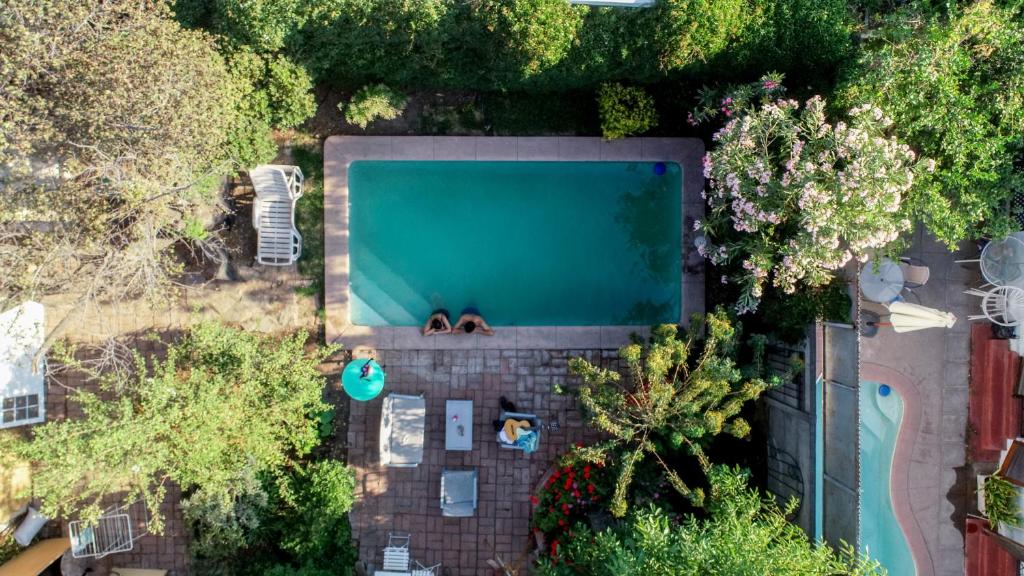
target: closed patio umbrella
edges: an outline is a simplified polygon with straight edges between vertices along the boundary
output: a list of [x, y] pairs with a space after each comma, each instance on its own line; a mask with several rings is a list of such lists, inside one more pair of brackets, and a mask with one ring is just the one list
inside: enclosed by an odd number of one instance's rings
[[888, 306], [890, 314], [889, 322], [877, 323], [881, 326], [890, 325], [898, 333], [914, 331], [929, 328], [950, 328], [955, 324], [956, 318], [953, 314], [923, 306], [904, 302], [894, 302]]

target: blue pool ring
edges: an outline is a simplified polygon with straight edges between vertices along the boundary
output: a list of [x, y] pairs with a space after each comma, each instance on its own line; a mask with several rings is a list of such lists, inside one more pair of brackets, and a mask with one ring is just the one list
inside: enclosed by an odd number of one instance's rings
[[[348, 363], [342, 373], [342, 385], [347, 394], [353, 399], [359, 401], [367, 401], [371, 400], [380, 394], [384, 387], [386, 375], [378, 363], [371, 359], [356, 359]], [[365, 365], [369, 367], [367, 376], [362, 374]]]
[[891, 391], [891, 387], [890, 386], [885, 384], [881, 384], [879, 387], [878, 392], [881, 396], [885, 397], [890, 395]]
[[653, 170], [654, 174], [660, 176], [665, 174], [667, 170], [667, 165], [663, 162], [656, 162], [653, 166]]

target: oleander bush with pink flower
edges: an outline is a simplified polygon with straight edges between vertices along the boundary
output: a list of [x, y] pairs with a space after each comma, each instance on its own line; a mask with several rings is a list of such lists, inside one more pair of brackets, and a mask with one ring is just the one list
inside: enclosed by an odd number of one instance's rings
[[790, 294], [802, 286], [822, 286], [831, 280], [835, 271], [854, 259], [866, 260], [871, 251], [891, 249], [912, 224], [904, 203], [918, 169], [926, 169], [929, 163], [919, 161], [909, 147], [886, 134], [892, 122], [876, 107], [865, 105], [849, 110], [846, 121], [828, 122], [825, 101], [816, 95], [802, 105], [795, 100], [782, 98], [775, 78], [762, 79], [762, 99], [724, 97], [719, 112], [730, 120], [713, 136], [714, 145], [704, 158], [704, 174], [709, 182], [706, 193], [707, 218], [694, 224], [709, 240], [700, 250], [715, 265], [731, 264], [736, 271], [730, 280], [743, 286], [736, 308], [739, 313], [755, 311], [768, 282]]

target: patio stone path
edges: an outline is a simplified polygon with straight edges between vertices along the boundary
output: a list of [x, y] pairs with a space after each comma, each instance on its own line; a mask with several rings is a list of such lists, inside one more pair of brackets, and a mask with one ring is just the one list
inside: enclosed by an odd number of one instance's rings
[[[529, 530], [531, 507], [529, 498], [556, 458], [575, 442], [593, 442], [599, 435], [584, 426], [574, 398], [553, 393], [553, 385], [567, 382], [567, 359], [579, 355], [617, 370], [621, 367], [615, 351], [571, 350], [405, 350], [380, 352], [376, 355], [388, 375], [386, 393], [423, 394], [427, 405], [424, 462], [415, 468], [389, 468], [380, 466], [378, 444], [382, 396], [367, 403], [352, 402], [348, 437], [350, 463], [357, 471], [356, 504], [351, 514], [354, 536], [359, 543], [360, 559], [379, 567], [389, 531], [411, 533], [411, 557], [427, 566], [440, 563], [455, 576], [491, 576], [486, 562], [499, 556], [507, 563], [526, 567], [532, 543]], [[547, 424], [558, 421], [558, 430], [543, 430], [539, 450], [530, 455], [497, 447], [492, 422], [499, 414], [498, 398], [504, 395], [521, 411], [535, 413]], [[441, 470], [445, 468], [477, 468], [479, 472], [479, 506], [473, 518], [443, 518], [439, 506]], [[473, 399], [474, 448], [468, 452], [444, 451], [444, 404], [447, 399]]]

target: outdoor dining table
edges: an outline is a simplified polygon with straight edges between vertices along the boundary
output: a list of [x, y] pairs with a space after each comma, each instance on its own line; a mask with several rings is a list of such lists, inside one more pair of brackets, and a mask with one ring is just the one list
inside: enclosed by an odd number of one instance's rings
[[861, 291], [868, 300], [880, 303], [889, 303], [897, 299], [904, 287], [904, 276], [901, 268], [897, 263], [884, 257], [876, 264], [872, 262], [865, 264], [859, 276], [859, 283]]
[[983, 248], [980, 259], [980, 266], [982, 274], [986, 281], [997, 286], [1013, 286], [1024, 288], [1024, 243], [1023, 234], [1019, 232], [1006, 238], [990, 242]]

